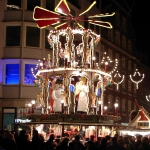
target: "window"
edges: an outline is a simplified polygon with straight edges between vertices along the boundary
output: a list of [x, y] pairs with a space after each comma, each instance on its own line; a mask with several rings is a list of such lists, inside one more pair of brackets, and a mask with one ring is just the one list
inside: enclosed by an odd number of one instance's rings
[[5, 84], [19, 84], [19, 73], [20, 65], [18, 64], [5, 64]]
[[131, 61], [128, 61], [128, 71], [131, 71]]
[[108, 40], [109, 38], [112, 42], [113, 40], [113, 27], [112, 29], [108, 29]]
[[128, 102], [128, 113], [132, 112], [131, 111], [131, 105], [132, 103], [130, 99]]
[[122, 91], [125, 92], [126, 88], [125, 82], [126, 84], [125, 80], [125, 78], [122, 83]]
[[121, 32], [117, 31], [115, 33], [115, 43], [118, 45], [120, 45], [120, 33]]
[[16, 117], [15, 113], [16, 115], [16, 108], [12, 107], [13, 108], [9, 107], [11, 108], [3, 108], [2, 111], [2, 128], [7, 130], [10, 131], [14, 130], [14, 126]]
[[132, 53], [132, 44], [131, 40], [128, 40], [128, 52]]
[[126, 58], [122, 57], [122, 67], [125, 68], [126, 67], [125, 63], [125, 59]]
[[29, 10], [33, 11], [36, 6], [40, 6], [40, 0], [27, 0], [27, 10]]
[[126, 38], [123, 34], [122, 39], [122, 48], [126, 49]]
[[51, 0], [46, 0], [46, 9], [53, 11], [54, 11], [54, 7], [55, 9], [54, 5], [55, 1]]
[[35, 70], [37, 72], [36, 68], [37, 70], [38, 68], [36, 67], [39, 67], [35, 64], [25, 64], [25, 68], [24, 77], [24, 84], [34, 84], [35, 76]]
[[123, 28], [126, 32], [126, 18], [124, 17], [122, 17], [122, 30]]
[[109, 57], [112, 61], [112, 50], [109, 49], [108, 52]]
[[116, 12], [115, 15], [115, 19], [116, 25], [120, 26], [120, 16], [119, 12]]
[[26, 46], [39, 47], [40, 43], [40, 29], [36, 27], [32, 27], [28, 26], [26, 28]]
[[126, 100], [124, 99], [122, 99], [122, 112], [125, 112], [126, 110], [125, 104]]
[[7, 10], [17, 10], [21, 8], [21, 0], [7, 0]]
[[129, 79], [128, 84], [128, 91], [131, 92], [131, 81]]
[[21, 33], [21, 26], [7, 26], [6, 29], [6, 46], [20, 46], [20, 41], [21, 35], [20, 37]]

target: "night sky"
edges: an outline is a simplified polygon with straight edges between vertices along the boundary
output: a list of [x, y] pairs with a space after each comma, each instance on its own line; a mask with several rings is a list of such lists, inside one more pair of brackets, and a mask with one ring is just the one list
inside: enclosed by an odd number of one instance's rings
[[131, 9], [131, 13], [132, 17], [131, 16], [132, 22], [132, 24], [135, 31], [135, 35], [136, 49], [145, 53], [145, 54], [149, 54], [150, 57], [150, 8], [149, 1], [145, 0], [127, 0]]

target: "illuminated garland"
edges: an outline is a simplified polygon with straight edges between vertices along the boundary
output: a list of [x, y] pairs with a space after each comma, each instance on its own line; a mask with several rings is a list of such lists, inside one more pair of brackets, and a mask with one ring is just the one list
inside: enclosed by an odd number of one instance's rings
[[[143, 80], [145, 76], [146, 75], [142, 74], [142, 78], [138, 81], [135, 81], [132, 77], [132, 75], [129, 76], [132, 82], [136, 84], [136, 89], [138, 89], [138, 84], [143, 81]], [[138, 70], [137, 68], [133, 75], [134, 78], [136, 75], [141, 76], [140, 72]]]
[[121, 84], [124, 80], [125, 76], [123, 75], [122, 77], [119, 72], [118, 74], [118, 70], [116, 74], [115, 72], [114, 78], [122, 78], [120, 82], [115, 82], [114, 80], [114, 84], [118, 85], [117, 86], [117, 91], [118, 89], [119, 84]]

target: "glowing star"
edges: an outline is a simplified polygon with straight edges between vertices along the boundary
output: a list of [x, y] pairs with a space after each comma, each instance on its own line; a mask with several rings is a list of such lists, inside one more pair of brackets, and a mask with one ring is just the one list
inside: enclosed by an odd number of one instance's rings
[[122, 77], [119, 72], [118, 74], [118, 70], [116, 74], [115, 72], [114, 78], [118, 78], [116, 79], [123, 78], [118, 82], [113, 81], [115, 82], [113, 83], [117, 85], [117, 91], [120, 83], [121, 84], [124, 80], [125, 76], [124, 78], [124, 74]]
[[[143, 74], [142, 73], [142, 77], [139, 81], [135, 81], [132, 77], [132, 75], [130, 75], [130, 78], [132, 82], [136, 84], [136, 89], [138, 89], [138, 84], [143, 81], [145, 75]], [[133, 76], [134, 78], [137, 74], [140, 78], [141, 75], [138, 70], [137, 68], [135, 72], [134, 72]]]
[[[108, 22], [100, 21], [96, 20], [92, 20], [92, 18], [103, 17], [107, 17], [112, 16], [116, 13], [108, 14], [109, 13], [103, 14], [99, 14], [91, 16], [85, 17], [87, 18], [81, 16], [89, 11], [96, 3], [96, 1], [93, 2], [86, 10], [79, 14], [79, 16], [72, 16], [70, 13], [70, 9], [66, 1], [67, 0], [60, 0], [60, 1], [56, 7], [55, 9], [55, 13], [54, 11], [50, 11], [41, 7], [37, 6], [34, 9], [33, 15], [33, 19], [37, 22], [37, 26], [40, 28], [44, 28], [50, 25], [54, 25], [56, 29], [61, 27], [62, 28], [67, 28], [69, 25], [71, 21], [75, 21], [76, 23], [79, 27], [84, 29], [84, 27], [78, 22], [84, 21], [88, 22], [88, 23], [103, 27], [108, 28], [112, 28], [112, 25]], [[58, 26], [55, 26], [56, 25]]]

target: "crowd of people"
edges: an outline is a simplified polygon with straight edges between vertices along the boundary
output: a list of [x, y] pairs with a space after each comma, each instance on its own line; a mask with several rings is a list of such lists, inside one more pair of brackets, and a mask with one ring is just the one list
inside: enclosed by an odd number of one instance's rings
[[67, 133], [64, 137], [60, 138], [56, 138], [54, 134], [50, 134], [49, 138], [46, 142], [43, 135], [39, 133], [38, 132], [37, 130], [33, 130], [33, 134], [32, 139], [28, 132], [24, 130], [20, 131], [19, 135], [17, 135], [13, 132], [8, 131], [3, 129], [0, 133], [0, 150], [150, 150], [150, 138], [143, 136], [139, 135], [135, 137], [133, 136], [121, 136], [117, 134], [116, 133], [114, 137], [111, 137], [108, 135], [104, 137], [98, 137], [96, 141], [94, 136], [90, 136], [90, 138], [85, 140], [84, 142], [80, 140], [80, 135], [75, 135], [74, 139], [70, 139]]

